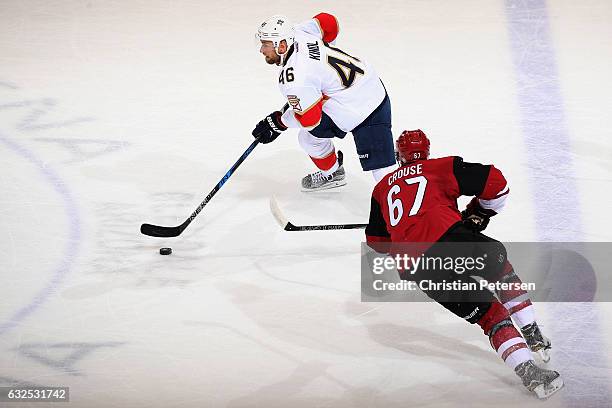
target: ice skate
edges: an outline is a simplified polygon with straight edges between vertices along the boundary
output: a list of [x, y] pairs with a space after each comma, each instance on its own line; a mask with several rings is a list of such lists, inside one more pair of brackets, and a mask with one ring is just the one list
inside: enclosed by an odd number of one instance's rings
[[536, 322], [534, 322], [520, 329], [525, 340], [531, 351], [538, 354], [545, 363], [550, 362], [551, 341], [547, 337], [543, 336]]
[[564, 383], [558, 372], [552, 370], [548, 370], [537, 366], [533, 360], [529, 360], [518, 365], [515, 369], [516, 374], [520, 377], [525, 387], [536, 394], [539, 399], [545, 399], [552, 395], [563, 387]]
[[338, 169], [326, 177], [321, 170], [306, 176], [302, 179], [302, 191], [307, 192], [324, 190], [342, 186], [346, 184], [345, 175], [345, 171], [343, 167], [343, 155], [341, 151], [338, 151], [337, 156], [339, 165]]

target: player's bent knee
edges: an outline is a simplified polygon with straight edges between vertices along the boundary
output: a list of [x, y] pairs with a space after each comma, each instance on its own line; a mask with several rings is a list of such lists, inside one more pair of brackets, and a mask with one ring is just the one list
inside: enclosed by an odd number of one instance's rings
[[512, 324], [508, 312], [504, 306], [498, 301], [493, 301], [495, 302], [490, 303], [487, 309], [476, 322], [483, 330], [486, 335], [491, 336], [491, 334], [494, 329], [496, 330], [504, 326], [506, 320]]
[[324, 139], [316, 138], [307, 131], [303, 130], [298, 133], [298, 141], [303, 150], [311, 157], [324, 157], [329, 155], [334, 151], [334, 147], [333, 142], [329, 139]]
[[483, 277], [489, 280], [494, 280], [503, 275], [507, 263], [507, 251], [503, 243], [496, 241], [486, 242], [486, 248], [485, 252], [486, 258], [486, 262]]

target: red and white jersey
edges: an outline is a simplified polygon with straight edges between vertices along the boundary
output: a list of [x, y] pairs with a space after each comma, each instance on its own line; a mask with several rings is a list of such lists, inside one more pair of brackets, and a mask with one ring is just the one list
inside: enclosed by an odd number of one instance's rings
[[292, 109], [287, 110], [282, 117], [283, 122], [287, 127], [312, 129], [320, 123], [322, 112], [327, 114], [341, 130], [349, 132], [362, 122], [378, 107], [385, 97], [386, 92], [377, 74], [371, 65], [364, 60], [332, 45], [339, 31], [337, 20], [331, 14], [321, 13], [312, 19], [297, 25], [295, 29], [295, 41], [284, 57], [279, 76], [279, 87], [281, 92], [287, 99]]
[[496, 211], [500, 211], [509, 191], [506, 180], [500, 171], [492, 165], [464, 162], [461, 157], [452, 156], [442, 158], [416, 161], [401, 167], [385, 176], [375, 187], [372, 193], [370, 219], [366, 230], [367, 242], [420, 242], [435, 243], [452, 226], [462, 219], [457, 207], [457, 198], [462, 195], [477, 197], [482, 207]]

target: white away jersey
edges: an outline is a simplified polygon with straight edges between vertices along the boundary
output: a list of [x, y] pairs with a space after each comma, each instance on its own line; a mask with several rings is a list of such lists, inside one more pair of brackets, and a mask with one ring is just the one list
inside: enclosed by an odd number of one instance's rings
[[[279, 85], [281, 92], [287, 99], [292, 109], [286, 110], [281, 119], [286, 126], [311, 129], [317, 126], [321, 119], [321, 111], [325, 112], [342, 131], [349, 132], [366, 119], [382, 102], [386, 93], [381, 81], [372, 66], [364, 60], [345, 51], [324, 42], [322, 38], [330, 38], [328, 32], [321, 28], [321, 23], [316, 17], [296, 26], [295, 40], [286, 57], [280, 70]], [[338, 31], [336, 22], [332, 38], [334, 38]]]

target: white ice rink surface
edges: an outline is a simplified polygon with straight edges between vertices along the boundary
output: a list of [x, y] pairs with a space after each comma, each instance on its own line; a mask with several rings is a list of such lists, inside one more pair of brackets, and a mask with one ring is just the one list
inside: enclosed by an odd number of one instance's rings
[[[280, 11], [299, 22], [321, 11], [333, 12], [342, 24], [338, 45], [370, 60], [382, 76], [392, 100], [394, 130], [421, 128], [431, 137], [433, 156], [460, 155], [466, 160], [495, 163], [509, 178], [512, 193], [505, 211], [492, 221], [487, 233], [504, 241], [534, 241], [549, 233], [561, 240], [612, 241], [609, 207], [612, 172], [611, 114], [612, 110], [612, 3], [608, 1], [382, 1], [295, 2], [189, 1], [0, 1], [0, 172], [0, 385], [69, 385], [73, 407], [612, 407], [611, 304], [536, 304], [538, 315], [555, 348], [550, 366], [562, 372], [567, 387], [544, 404], [527, 393], [491, 349], [480, 329], [465, 323], [434, 303], [360, 303], [360, 247], [363, 231], [282, 232], [268, 210], [268, 198], [274, 193], [288, 215], [298, 223], [366, 222], [373, 180], [361, 171], [350, 135], [336, 144], [345, 152], [348, 184], [344, 189], [309, 196], [299, 191], [299, 179], [313, 167], [298, 145], [296, 131], [285, 132], [274, 144], [259, 146], [181, 237], [166, 240], [140, 235], [141, 222], [175, 226], [188, 216], [252, 140], [250, 133], [257, 120], [284, 103], [276, 87], [277, 70], [265, 64], [252, 40], [258, 22]], [[534, 166], [524, 123], [529, 116], [529, 88], [520, 82], [521, 58], [544, 41], [555, 68], [542, 67], [540, 79], [559, 91], [554, 104], [570, 141], [559, 153], [572, 159], [571, 170]], [[516, 7], [548, 18], [547, 33], [526, 33], [526, 42], [517, 41], [511, 16]], [[546, 200], [535, 190], [544, 183], [553, 187], [567, 182], [576, 187], [571, 197]], [[538, 208], [559, 222], [557, 229], [540, 230]], [[160, 246], [171, 246], [175, 252], [166, 258], [157, 254]], [[567, 205], [580, 214], [568, 218]], [[45, 406], [17, 403], [6, 406]]]

